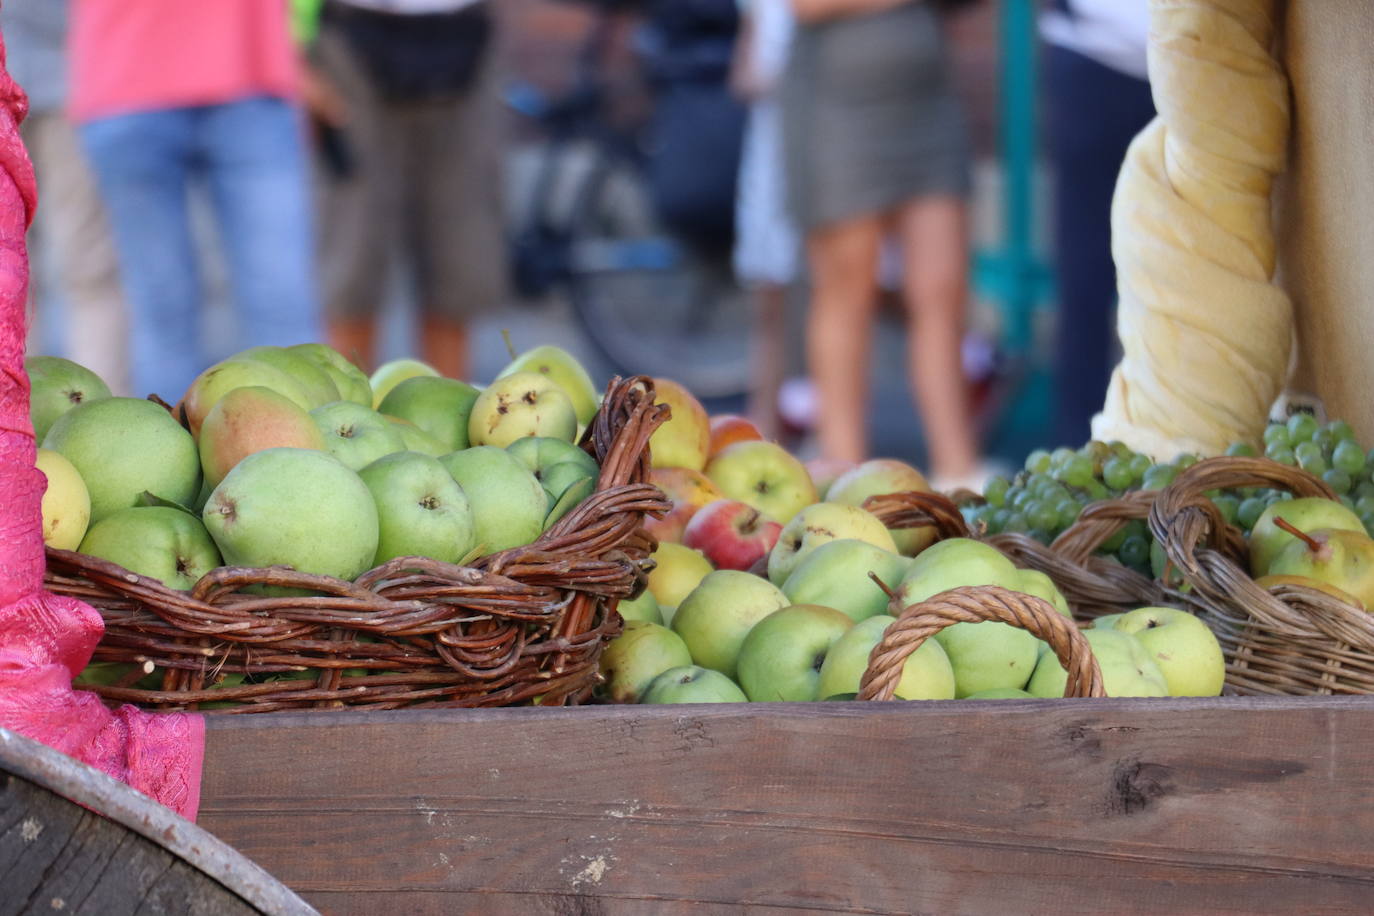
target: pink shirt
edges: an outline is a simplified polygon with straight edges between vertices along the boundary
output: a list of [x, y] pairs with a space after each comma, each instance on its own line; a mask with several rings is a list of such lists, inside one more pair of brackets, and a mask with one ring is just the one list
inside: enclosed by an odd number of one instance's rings
[[258, 95], [295, 97], [298, 83], [295, 54], [290, 35], [287, 0], [73, 0], [70, 38], [71, 66], [70, 112], [78, 122], [117, 114], [177, 107], [217, 104]]

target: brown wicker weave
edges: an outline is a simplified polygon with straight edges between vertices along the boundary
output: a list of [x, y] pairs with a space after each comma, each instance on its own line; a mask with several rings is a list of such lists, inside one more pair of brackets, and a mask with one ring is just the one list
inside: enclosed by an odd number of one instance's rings
[[[622, 627], [613, 605], [642, 589], [655, 543], [641, 530], [645, 513], [663, 513], [671, 507], [659, 489], [647, 484], [649, 436], [667, 418], [667, 407], [656, 405], [650, 379], [613, 380], [582, 442], [602, 466], [596, 492], [531, 545], [502, 551], [463, 567], [418, 557], [395, 559], [351, 582], [281, 569], [220, 568], [206, 575], [189, 593], [174, 590], [102, 560], [62, 550], [49, 550], [46, 585], [53, 592], [82, 599], [99, 609], [107, 627], [94, 660], [156, 665], [163, 673], [160, 689], [142, 689], [126, 684], [90, 687], [108, 700], [168, 709], [214, 707], [233, 713], [305, 708], [510, 705], [535, 699], [547, 706], [586, 701], [599, 678], [597, 666], [601, 649]], [[266, 597], [241, 591], [251, 585], [291, 586], [317, 593], [317, 597]], [[262, 683], [216, 684], [227, 674], [286, 676]]]
[[934, 527], [937, 541], [957, 537], [971, 537], [970, 531], [960, 509], [950, 497], [935, 492], [905, 491], [896, 493], [871, 496], [863, 502], [862, 507], [874, 515], [889, 529], [910, 529], [926, 527]]
[[1299, 497], [1335, 497], [1326, 483], [1304, 471], [1261, 458], [1211, 458], [1186, 470], [1158, 496], [1148, 518], [1153, 535], [1162, 542], [1170, 559], [1193, 587], [1192, 599], [1221, 642], [1227, 661], [1227, 691], [1240, 694], [1361, 694], [1374, 692], [1374, 620], [1369, 613], [1318, 590], [1283, 584], [1266, 591], [1248, 575], [1245, 558], [1217, 548], [1216, 520], [1203, 493], [1216, 488], [1265, 487], [1284, 489]]
[[892, 700], [906, 660], [925, 640], [944, 628], [960, 622], [1000, 621], [1029, 631], [1049, 644], [1068, 673], [1064, 697], [1105, 697], [1100, 670], [1087, 641], [1071, 621], [1059, 614], [1052, 605], [1042, 599], [994, 586], [955, 588], [903, 609], [870, 654], [869, 665], [861, 681], [858, 700]]

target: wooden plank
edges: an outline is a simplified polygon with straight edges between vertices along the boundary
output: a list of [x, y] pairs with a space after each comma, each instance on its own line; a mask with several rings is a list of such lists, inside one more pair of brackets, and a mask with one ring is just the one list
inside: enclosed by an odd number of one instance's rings
[[403, 899], [405, 912], [672, 912], [685, 903], [848, 912], [1255, 912], [1363, 913], [1374, 891], [1374, 770], [1363, 763], [1374, 738], [1374, 698], [1123, 700], [867, 704], [849, 703], [266, 715], [209, 718], [201, 822], [328, 913], [370, 913]]

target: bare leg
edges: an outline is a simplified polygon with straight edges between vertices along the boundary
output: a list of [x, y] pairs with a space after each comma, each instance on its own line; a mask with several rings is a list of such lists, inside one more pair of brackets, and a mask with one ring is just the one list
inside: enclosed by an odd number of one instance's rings
[[467, 380], [469, 368], [469, 349], [467, 326], [460, 321], [435, 315], [424, 315], [421, 324], [421, 351], [423, 360], [447, 378]]
[[762, 284], [755, 290], [752, 352], [753, 364], [748, 410], [749, 415], [765, 436], [771, 439], [779, 435], [781, 426], [778, 414], [778, 398], [784, 372], [785, 328], [785, 309], [786, 287]]
[[875, 297], [877, 259], [882, 232], [881, 221], [876, 217], [862, 217], [826, 226], [809, 234], [807, 245], [814, 290], [807, 326], [807, 351], [809, 368], [818, 393], [819, 406], [818, 439], [823, 458], [860, 461], [867, 457], [867, 378]]
[[975, 440], [967, 382], [964, 375], [961, 356], [967, 298], [968, 249], [966, 204], [953, 196], [917, 200], [905, 205], [899, 216], [903, 263], [903, 291], [909, 319], [908, 355], [911, 378], [927, 436], [932, 476], [958, 479], [973, 473], [978, 465], [978, 447]]
[[326, 325], [329, 345], [369, 375], [375, 368], [376, 330], [376, 319], [371, 317], [364, 318], [331, 318]]

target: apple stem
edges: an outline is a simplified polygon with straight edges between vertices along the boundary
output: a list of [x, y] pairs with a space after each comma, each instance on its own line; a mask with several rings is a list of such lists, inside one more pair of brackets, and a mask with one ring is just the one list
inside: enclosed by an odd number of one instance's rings
[[895, 596], [895, 592], [880, 578], [876, 572], [869, 571], [868, 575], [891, 600]]
[[1276, 516], [1274, 520], [1275, 525], [1288, 533], [1304, 542], [1312, 552], [1316, 552], [1320, 550], [1322, 546], [1320, 542], [1316, 540], [1281, 517]]
[[511, 360], [516, 359], [517, 353], [514, 347], [510, 333], [508, 329], [502, 328], [501, 335]]

